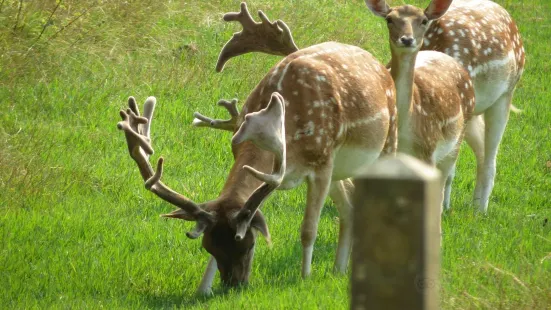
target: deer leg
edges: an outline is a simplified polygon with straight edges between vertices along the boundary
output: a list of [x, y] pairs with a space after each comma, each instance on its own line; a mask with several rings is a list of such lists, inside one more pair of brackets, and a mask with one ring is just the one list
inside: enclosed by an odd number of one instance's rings
[[484, 213], [488, 212], [487, 211], [490, 195], [493, 189], [496, 170], [496, 160], [499, 146], [505, 130], [509, 115], [512, 92], [505, 94], [501, 97], [484, 113], [485, 125], [485, 151], [480, 200], [474, 202], [478, 205], [478, 210]]
[[456, 165], [455, 161], [452, 166], [449, 170], [449, 172], [445, 182], [444, 189], [444, 193], [443, 206], [444, 210], [448, 210], [450, 209], [451, 201], [451, 192], [454, 176], [455, 178]]
[[484, 168], [484, 145], [485, 125], [484, 120], [482, 115], [475, 116], [466, 124], [465, 139], [472, 150], [476, 158], [477, 168], [476, 180], [476, 184], [473, 197], [473, 202], [480, 201], [481, 197], [482, 190], [482, 186], [481, 181], [483, 180]]
[[211, 256], [208, 262], [207, 267], [204, 273], [203, 277], [197, 290], [197, 294], [202, 295], [211, 295], [212, 293], [212, 285], [217, 269], [217, 264], [216, 259], [212, 256]]
[[301, 240], [303, 248], [302, 277], [305, 278], [309, 276], [311, 272], [311, 265], [314, 243], [317, 236], [318, 225], [322, 208], [326, 197], [329, 191], [331, 180], [331, 170], [321, 172], [307, 178], [307, 205], [306, 210], [301, 228]]
[[[450, 206], [451, 187], [455, 172], [456, 165], [460, 144], [459, 142], [455, 149], [436, 165], [441, 173], [441, 188], [442, 188], [440, 200], [440, 210], [442, 215], [444, 210], [448, 210]], [[440, 241], [440, 247], [443, 243], [442, 238], [442, 228], [441, 223], [439, 227]]]
[[454, 150], [442, 160], [438, 163], [437, 167], [441, 173], [442, 194], [441, 201], [441, 211], [450, 209], [450, 203], [451, 187], [455, 172], [456, 163], [458, 155], [459, 149], [460, 144], [458, 144], [455, 150]]
[[349, 194], [354, 190], [354, 185], [350, 179], [332, 182], [329, 194], [331, 198], [334, 202], [339, 212], [339, 234], [336, 254], [333, 271], [337, 273], [345, 274], [350, 255], [352, 238], [352, 205], [349, 199]]

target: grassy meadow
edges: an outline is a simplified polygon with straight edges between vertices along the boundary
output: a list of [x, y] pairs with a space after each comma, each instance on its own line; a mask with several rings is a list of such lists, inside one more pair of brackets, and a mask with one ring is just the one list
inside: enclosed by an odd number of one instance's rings
[[[246, 289], [222, 292], [216, 279], [214, 297], [198, 297], [194, 294], [209, 257], [198, 240], [190, 240], [184, 235], [193, 225], [188, 222], [161, 219], [157, 216], [174, 208], [146, 191], [135, 164], [128, 155], [123, 134], [115, 128], [129, 95], [134, 95], [140, 104], [150, 95], [157, 97], [158, 103], [151, 133], [155, 149], [152, 162], [162, 154], [165, 158], [165, 183], [199, 203], [217, 197], [233, 161], [230, 150], [231, 133], [191, 127], [193, 111], [224, 119], [227, 111], [214, 105], [221, 98], [239, 98], [241, 104], [256, 84], [281, 57], [256, 54], [230, 60], [221, 74], [214, 71], [219, 50], [241, 25], [222, 22], [222, 12], [238, 11], [240, 0], [186, 1], [156, 1], [54, 0], [34, 1], [0, 0], [0, 308], [139, 308], [232, 309], [244, 307], [256, 309], [344, 309], [348, 307], [348, 279], [331, 274], [338, 228], [337, 212], [328, 199], [323, 212], [314, 254], [312, 277], [304, 282], [300, 277], [301, 250], [299, 229], [305, 203], [305, 187], [273, 195], [262, 208], [272, 232], [273, 245], [271, 249], [259, 238], [251, 283]], [[551, 43], [551, 3], [547, 0], [497, 0], [511, 12], [522, 33], [527, 55], [527, 66], [513, 102], [525, 112], [511, 116], [499, 153], [496, 182], [487, 217], [475, 216], [469, 202], [474, 189], [475, 161], [470, 149], [463, 147], [452, 194], [452, 210], [443, 219], [444, 234], [442, 263], [441, 304], [443, 309], [551, 309], [551, 223], [547, 222], [551, 215]], [[252, 0], [247, 2], [252, 13], [261, 8], [271, 19], [281, 18], [289, 25], [299, 48], [331, 40], [362, 46], [386, 64], [389, 54], [385, 23], [367, 9], [363, 1], [329, 0], [276, 1]], [[429, 0], [408, 2], [425, 6]]]

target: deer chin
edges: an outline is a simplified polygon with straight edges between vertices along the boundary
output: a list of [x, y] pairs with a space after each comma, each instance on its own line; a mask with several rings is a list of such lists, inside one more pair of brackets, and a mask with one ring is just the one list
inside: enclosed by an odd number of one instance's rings
[[229, 265], [223, 263], [218, 265], [221, 278], [221, 282], [223, 286], [227, 288], [231, 288], [242, 287], [248, 285], [252, 267], [254, 255], [254, 245], [246, 254], [241, 257], [238, 261], [230, 262]]
[[409, 53], [418, 52], [420, 49], [422, 44], [413, 45], [409, 46], [402, 44], [404, 43], [398, 42], [393, 42], [392, 45], [393, 48], [396, 52], [401, 53]]
[[250, 228], [245, 233], [242, 240], [237, 241], [234, 237], [236, 233], [234, 228], [226, 221], [221, 221], [216, 224], [209, 230], [204, 233], [202, 241], [203, 246], [216, 260], [222, 283], [224, 287], [230, 288], [240, 286], [248, 283], [252, 267], [256, 242], [256, 236]]

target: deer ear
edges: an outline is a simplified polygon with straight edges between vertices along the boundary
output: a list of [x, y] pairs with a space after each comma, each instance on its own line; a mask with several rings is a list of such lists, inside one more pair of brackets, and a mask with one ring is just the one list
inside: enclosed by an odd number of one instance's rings
[[429, 20], [439, 19], [441, 17], [445, 14], [451, 5], [453, 0], [433, 0], [425, 10], [425, 14]]
[[388, 5], [385, 0], [365, 0], [365, 2], [369, 9], [375, 14], [382, 17], [386, 17], [390, 11], [390, 7]]
[[260, 210], [257, 210], [251, 221], [250, 227], [255, 229], [261, 233], [265, 238], [267, 243], [271, 248], [271, 236], [265, 218]]

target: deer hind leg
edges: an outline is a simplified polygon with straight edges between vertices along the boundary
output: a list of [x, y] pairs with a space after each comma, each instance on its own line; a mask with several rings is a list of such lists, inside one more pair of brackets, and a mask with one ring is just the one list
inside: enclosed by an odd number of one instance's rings
[[451, 205], [451, 192], [453, 181], [454, 177], [455, 179], [456, 164], [454, 163], [452, 167], [449, 170], [449, 172], [445, 182], [444, 188], [443, 209], [445, 210], [449, 210]]
[[217, 264], [216, 259], [212, 256], [211, 256], [208, 262], [207, 267], [204, 273], [203, 277], [197, 290], [197, 294], [200, 295], [211, 295], [212, 293], [212, 285], [217, 269]]
[[465, 139], [467, 143], [472, 150], [476, 158], [477, 169], [476, 180], [476, 184], [473, 197], [473, 202], [480, 201], [482, 193], [482, 181], [484, 177], [484, 145], [485, 125], [484, 120], [482, 115], [475, 116], [466, 124]]
[[455, 174], [456, 163], [460, 144], [458, 144], [456, 149], [439, 162], [437, 166], [441, 173], [442, 190], [441, 211], [445, 210], [449, 210], [450, 206], [452, 182]]
[[512, 96], [512, 92], [509, 92], [500, 97], [490, 108], [486, 110], [484, 114], [485, 126], [485, 150], [484, 163], [482, 177], [480, 200], [474, 202], [478, 205], [478, 210], [486, 214], [488, 206], [489, 198], [493, 189], [496, 170], [496, 160], [499, 147], [501, 141], [505, 130], [509, 115], [510, 107]]
[[302, 273], [302, 277], [305, 278], [309, 276], [311, 272], [311, 265], [314, 243], [317, 236], [318, 225], [322, 208], [325, 200], [328, 194], [331, 182], [331, 172], [329, 168], [327, 170], [316, 174], [307, 178], [307, 205], [306, 210], [301, 228], [301, 240], [303, 248]]
[[331, 198], [334, 202], [339, 212], [339, 234], [336, 254], [333, 271], [342, 274], [346, 273], [346, 270], [348, 263], [351, 250], [352, 240], [352, 205], [349, 196], [355, 187], [350, 179], [332, 182], [329, 194]]

